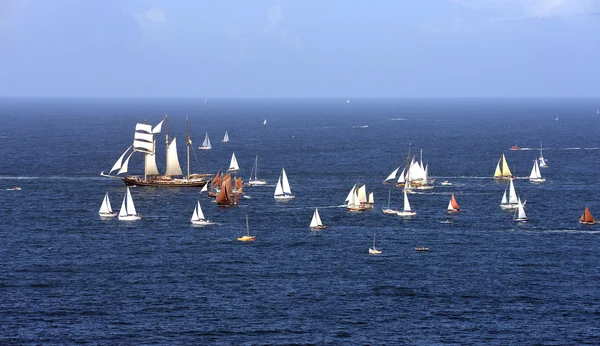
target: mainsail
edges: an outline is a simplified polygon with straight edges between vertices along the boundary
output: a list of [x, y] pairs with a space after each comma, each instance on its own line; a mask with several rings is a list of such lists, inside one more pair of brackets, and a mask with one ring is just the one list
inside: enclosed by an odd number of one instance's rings
[[176, 143], [176, 139], [175, 137], [168, 146], [166, 155], [167, 159], [166, 174], [168, 176], [174, 176], [183, 175], [180, 164], [178, 158]]

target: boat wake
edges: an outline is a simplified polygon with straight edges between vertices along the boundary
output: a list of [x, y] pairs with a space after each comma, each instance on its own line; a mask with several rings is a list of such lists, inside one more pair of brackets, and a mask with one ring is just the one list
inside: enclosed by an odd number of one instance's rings
[[353, 128], [368, 128], [368, 125], [361, 125], [359, 126], [353, 126]]
[[555, 230], [545, 230], [545, 232], [552, 233], [574, 233], [593, 234], [600, 234], [600, 230], [595, 230], [589, 229], [591, 230], [579, 229], [559, 229]]
[[396, 121], [402, 121], [407, 120], [409, 119], [403, 118], [392, 118], [389, 120]]
[[98, 176], [85, 177], [83, 176], [79, 177], [59, 176], [0, 176], [0, 180], [36, 180], [41, 179], [48, 180], [71, 181], [79, 181], [100, 180], [106, 180], [106, 178]]

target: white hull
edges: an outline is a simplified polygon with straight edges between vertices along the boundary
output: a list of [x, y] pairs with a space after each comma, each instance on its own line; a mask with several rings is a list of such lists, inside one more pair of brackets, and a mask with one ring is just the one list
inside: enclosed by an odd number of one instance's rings
[[266, 180], [251, 180], [246, 184], [249, 186], [254, 186], [265, 185], [267, 184]]
[[213, 148], [211, 147], [207, 147], [202, 146], [198, 147], [198, 149], [205, 150], [210, 150]]
[[530, 178], [529, 181], [533, 183], [541, 183], [546, 181], [546, 179], [544, 178]]
[[194, 225], [209, 225], [212, 223], [208, 220], [194, 220], [190, 222]]
[[456, 213], [460, 212], [460, 209], [447, 209], [447, 212], [450, 213]]
[[382, 209], [383, 213], [386, 214], [397, 214], [398, 211], [397, 210], [386, 208], [388, 209]]
[[119, 214], [118, 219], [118, 220], [125, 221], [131, 221], [140, 220], [141, 218], [141, 216], [139, 215], [130, 215], [120, 216]]
[[512, 204], [500, 204], [500, 207], [505, 210], [516, 210], [518, 208], [518, 204], [516, 203]]
[[379, 249], [373, 248], [369, 248], [369, 254], [376, 255], [380, 254], [383, 252]]
[[432, 189], [435, 187], [431, 185], [420, 185], [422, 186], [417, 186], [416, 189], [419, 190], [427, 190]]
[[112, 218], [117, 216], [117, 213], [116, 212], [108, 213], [104, 213], [100, 212], [99, 215], [100, 217], [105, 218]]
[[398, 211], [397, 214], [399, 216], [407, 217], [414, 216], [416, 215], [416, 211]]
[[529, 220], [526, 218], [517, 218], [512, 221], [516, 222], [526, 222]]
[[274, 198], [278, 200], [288, 200], [293, 199], [296, 197], [292, 195], [275, 195]]

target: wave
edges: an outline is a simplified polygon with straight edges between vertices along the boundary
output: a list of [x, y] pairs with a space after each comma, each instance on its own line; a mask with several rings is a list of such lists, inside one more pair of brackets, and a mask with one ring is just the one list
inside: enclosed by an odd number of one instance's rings
[[409, 120], [406, 118], [392, 118], [389, 120], [396, 121], [400, 121]]
[[107, 178], [98, 176], [88, 177], [80, 177], [58, 176], [0, 176], [0, 180], [36, 180], [40, 179], [49, 180], [74, 181], [79, 181], [100, 180], [104, 180]]

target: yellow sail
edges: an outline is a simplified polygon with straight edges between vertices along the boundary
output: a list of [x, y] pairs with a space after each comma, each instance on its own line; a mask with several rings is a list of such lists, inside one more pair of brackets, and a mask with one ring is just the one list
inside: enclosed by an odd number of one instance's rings
[[504, 154], [502, 154], [502, 175], [507, 177], [511, 177], [512, 175], [512, 174], [506, 161]]
[[496, 178], [502, 177], [502, 173], [500, 169], [500, 161], [502, 160], [499, 160], [495, 171], [494, 176]]

